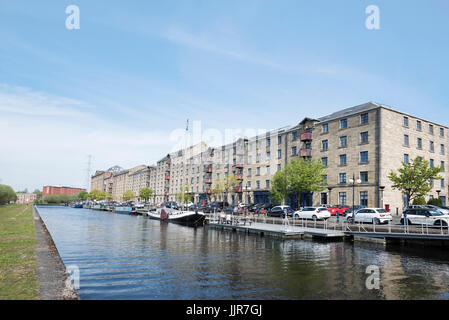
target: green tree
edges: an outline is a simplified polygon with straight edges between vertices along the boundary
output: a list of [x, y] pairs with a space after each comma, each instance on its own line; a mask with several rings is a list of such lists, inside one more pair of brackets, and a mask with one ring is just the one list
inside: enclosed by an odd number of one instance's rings
[[123, 195], [123, 199], [124, 201], [128, 201], [134, 198], [134, 193], [130, 190], [126, 190], [128, 191], [125, 191]]
[[98, 197], [100, 196], [100, 192], [102, 191], [95, 189], [93, 191], [92, 189], [88, 196], [91, 200], [99, 200]]
[[278, 170], [273, 176], [271, 180], [271, 184], [270, 197], [275, 202], [282, 203], [284, 206], [285, 202], [285, 201], [288, 197], [290, 191], [287, 176], [286, 171], [287, 170], [283, 169], [282, 170]]
[[145, 188], [140, 189], [139, 193], [139, 197], [145, 200], [145, 202], [149, 202], [147, 201], [153, 196], [154, 192], [151, 188], [149, 188], [145, 187]]
[[412, 203], [414, 205], [426, 205], [426, 201], [424, 197], [418, 197], [414, 199]]
[[[193, 201], [193, 197], [192, 194], [188, 193], [189, 187], [189, 185], [185, 185], [184, 188], [184, 203], [192, 202]], [[176, 198], [177, 202], [181, 203], [182, 201], [182, 192], [178, 192], [176, 195]]]
[[410, 202], [417, 198], [427, 196], [432, 189], [431, 180], [438, 180], [443, 178], [439, 174], [442, 169], [438, 167], [430, 168], [428, 162], [421, 157], [417, 157], [410, 163], [406, 164], [402, 161], [402, 168], [398, 168], [398, 173], [391, 171], [388, 177], [393, 182], [392, 188], [400, 191], [407, 196], [407, 206], [409, 206]]
[[[286, 166], [285, 170], [287, 178], [288, 189], [292, 191], [297, 192], [298, 194], [302, 193], [319, 192], [324, 190], [325, 178], [326, 173], [323, 165], [320, 161], [313, 159], [310, 160], [303, 158], [299, 159], [294, 159], [289, 162]], [[298, 206], [300, 206], [300, 197], [298, 197]]]
[[11, 202], [11, 201], [15, 201], [17, 200], [17, 196], [13, 189], [10, 186], [6, 185], [0, 185], [0, 205], [7, 204]]
[[224, 201], [228, 201], [228, 193], [233, 190], [239, 185], [239, 182], [236, 177], [235, 174], [230, 174], [232, 175], [229, 175], [223, 179], [222, 184], [225, 195], [225, 197]]
[[79, 193], [77, 197], [78, 197], [79, 200], [83, 201], [87, 200], [87, 199], [89, 195], [86, 191], [83, 191]]

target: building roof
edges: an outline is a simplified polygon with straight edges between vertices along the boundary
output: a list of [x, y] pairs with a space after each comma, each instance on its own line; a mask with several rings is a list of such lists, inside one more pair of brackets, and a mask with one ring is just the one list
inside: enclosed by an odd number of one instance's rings
[[371, 102], [369, 102], [364, 104], [352, 107], [351, 107], [338, 111], [326, 116], [316, 119], [320, 122], [325, 122], [345, 117], [355, 114], [379, 108], [381, 105]]

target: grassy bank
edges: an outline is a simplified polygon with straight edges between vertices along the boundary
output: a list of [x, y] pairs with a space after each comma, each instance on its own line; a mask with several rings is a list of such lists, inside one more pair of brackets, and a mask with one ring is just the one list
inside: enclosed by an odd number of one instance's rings
[[35, 229], [31, 205], [11, 205], [4, 207], [0, 207], [0, 300], [13, 299], [38, 299], [38, 283], [37, 278], [35, 252], [36, 242]]

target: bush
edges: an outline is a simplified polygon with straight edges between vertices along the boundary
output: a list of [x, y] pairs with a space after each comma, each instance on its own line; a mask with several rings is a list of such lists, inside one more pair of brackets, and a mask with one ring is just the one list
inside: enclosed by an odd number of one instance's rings
[[428, 199], [430, 200], [426, 203], [429, 205], [439, 206], [439, 207], [443, 206], [442, 200], [438, 198], [431, 198], [433, 199]]
[[419, 198], [415, 198], [413, 201], [412, 205], [425, 205], [427, 204], [425, 198], [423, 197], [417, 197]]

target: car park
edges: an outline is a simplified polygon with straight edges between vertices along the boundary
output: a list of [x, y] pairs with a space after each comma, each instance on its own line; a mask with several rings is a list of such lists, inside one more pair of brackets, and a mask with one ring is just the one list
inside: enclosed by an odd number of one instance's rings
[[300, 210], [295, 212], [294, 211], [293, 217], [296, 218], [302, 219], [321, 220], [327, 220], [331, 215], [327, 208], [323, 207], [305, 207]]
[[355, 219], [353, 218], [353, 214], [351, 213], [346, 216], [347, 221], [351, 223], [354, 222], [368, 223], [379, 224], [383, 224], [393, 220], [391, 214], [384, 209], [380, 208], [363, 208], [355, 212]]
[[288, 216], [292, 216], [294, 212], [291, 208], [290, 206], [280, 205], [282, 206], [276, 206], [270, 209], [267, 215], [271, 217], [279, 217], [283, 218], [287, 215]]
[[404, 225], [406, 221], [408, 225], [417, 224], [435, 226], [447, 226], [449, 222], [449, 215], [444, 215], [439, 211], [432, 208], [410, 208], [405, 210], [401, 217], [400, 223]]

